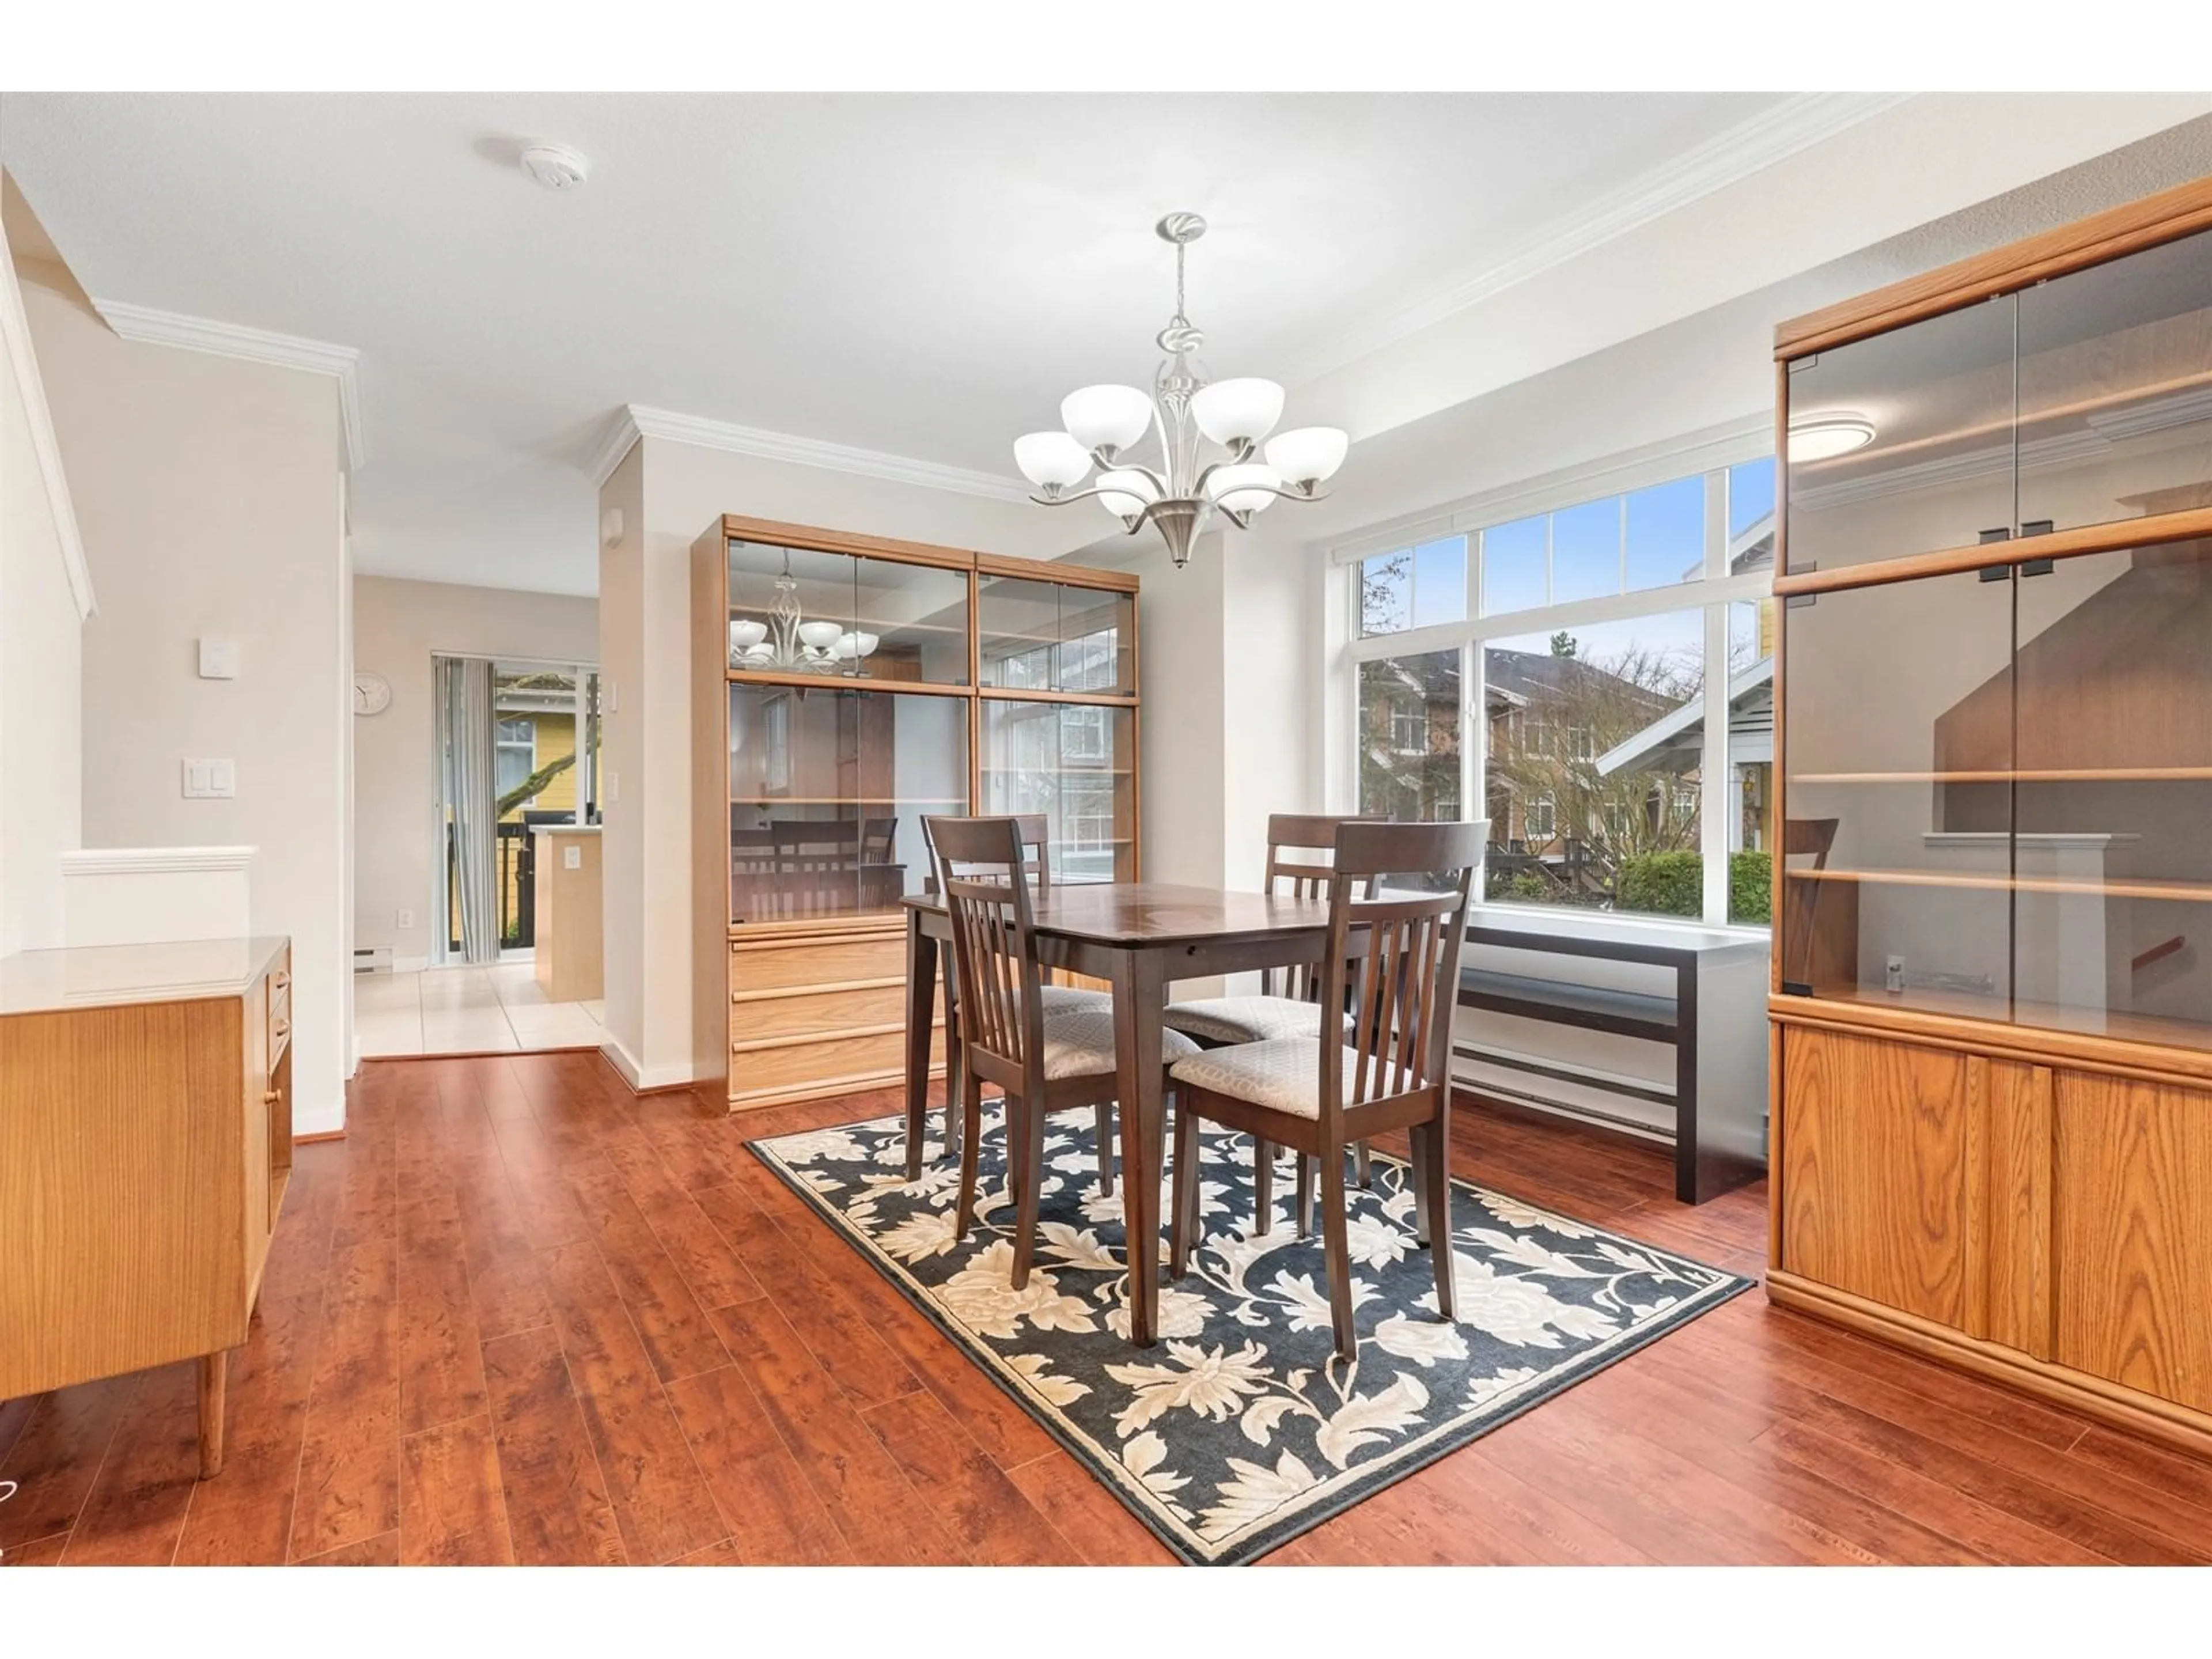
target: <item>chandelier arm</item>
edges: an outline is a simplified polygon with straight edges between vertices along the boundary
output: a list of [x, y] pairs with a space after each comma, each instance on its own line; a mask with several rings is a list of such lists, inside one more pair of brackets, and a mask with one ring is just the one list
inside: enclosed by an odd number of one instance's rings
[[[1033, 493], [1029, 498], [1035, 504], [1057, 506], [1102, 496], [1107, 494], [1127, 495], [1132, 492], [1121, 486], [1105, 486], [1095, 485], [1079, 493], [1050, 496]], [[1140, 525], [1144, 520], [1144, 514], [1140, 512], [1135, 518], [1134, 522]], [[1115, 514], [1116, 517], [1129, 522], [1124, 515]], [[1146, 503], [1148, 509], [1154, 503]]]

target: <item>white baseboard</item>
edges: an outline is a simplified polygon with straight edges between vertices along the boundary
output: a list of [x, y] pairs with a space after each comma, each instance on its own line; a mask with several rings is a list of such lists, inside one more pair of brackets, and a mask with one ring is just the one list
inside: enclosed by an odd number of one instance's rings
[[635, 1093], [684, 1086], [697, 1080], [697, 1073], [691, 1064], [666, 1065], [651, 1068], [641, 1067], [615, 1037], [610, 1036], [602, 1043], [600, 1050]]
[[431, 963], [428, 955], [421, 956], [403, 957], [394, 955], [392, 971], [396, 974], [400, 973], [426, 971]]
[[337, 1133], [343, 1131], [346, 1124], [343, 1093], [342, 1088], [334, 1098], [313, 1103], [304, 1102], [295, 1095], [293, 1115], [293, 1132], [295, 1136]]

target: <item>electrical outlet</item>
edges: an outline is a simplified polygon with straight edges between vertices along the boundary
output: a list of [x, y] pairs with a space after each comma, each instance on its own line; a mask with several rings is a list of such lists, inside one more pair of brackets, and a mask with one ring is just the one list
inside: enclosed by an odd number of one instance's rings
[[609, 769], [605, 775], [605, 799], [608, 804], [617, 803], [620, 799], [619, 777], [614, 770]]
[[563, 848], [563, 868], [569, 870], [580, 870], [581, 863], [581, 849], [578, 847], [571, 845]]
[[1900, 955], [1890, 955], [1886, 958], [1885, 971], [1885, 990], [1893, 994], [1902, 993], [1905, 988], [1905, 959]]
[[401, 930], [412, 930], [416, 925], [414, 912], [408, 908], [401, 908], [397, 911], [396, 927]]

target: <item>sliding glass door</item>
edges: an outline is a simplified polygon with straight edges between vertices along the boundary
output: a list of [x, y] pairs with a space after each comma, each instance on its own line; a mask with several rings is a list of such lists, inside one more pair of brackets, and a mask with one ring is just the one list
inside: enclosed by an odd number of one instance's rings
[[437, 959], [445, 963], [527, 958], [535, 946], [534, 831], [542, 827], [599, 823], [599, 677], [592, 665], [441, 656], [435, 659], [439, 859], [443, 927]]

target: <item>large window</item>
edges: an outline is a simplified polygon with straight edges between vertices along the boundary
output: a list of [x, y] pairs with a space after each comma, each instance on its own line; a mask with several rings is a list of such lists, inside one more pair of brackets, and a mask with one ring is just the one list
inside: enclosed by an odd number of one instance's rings
[[1486, 525], [1469, 514], [1468, 531], [1365, 555], [1352, 566], [1357, 810], [1398, 819], [1458, 819], [1467, 802], [1491, 823], [1484, 884], [1487, 899], [1763, 925], [1775, 825], [1771, 823], [1773, 460], [1763, 456]]
[[1455, 649], [1401, 657], [1385, 657], [1360, 664], [1358, 681], [1358, 764], [1361, 810], [1402, 821], [1455, 821], [1462, 816], [1462, 653]]

